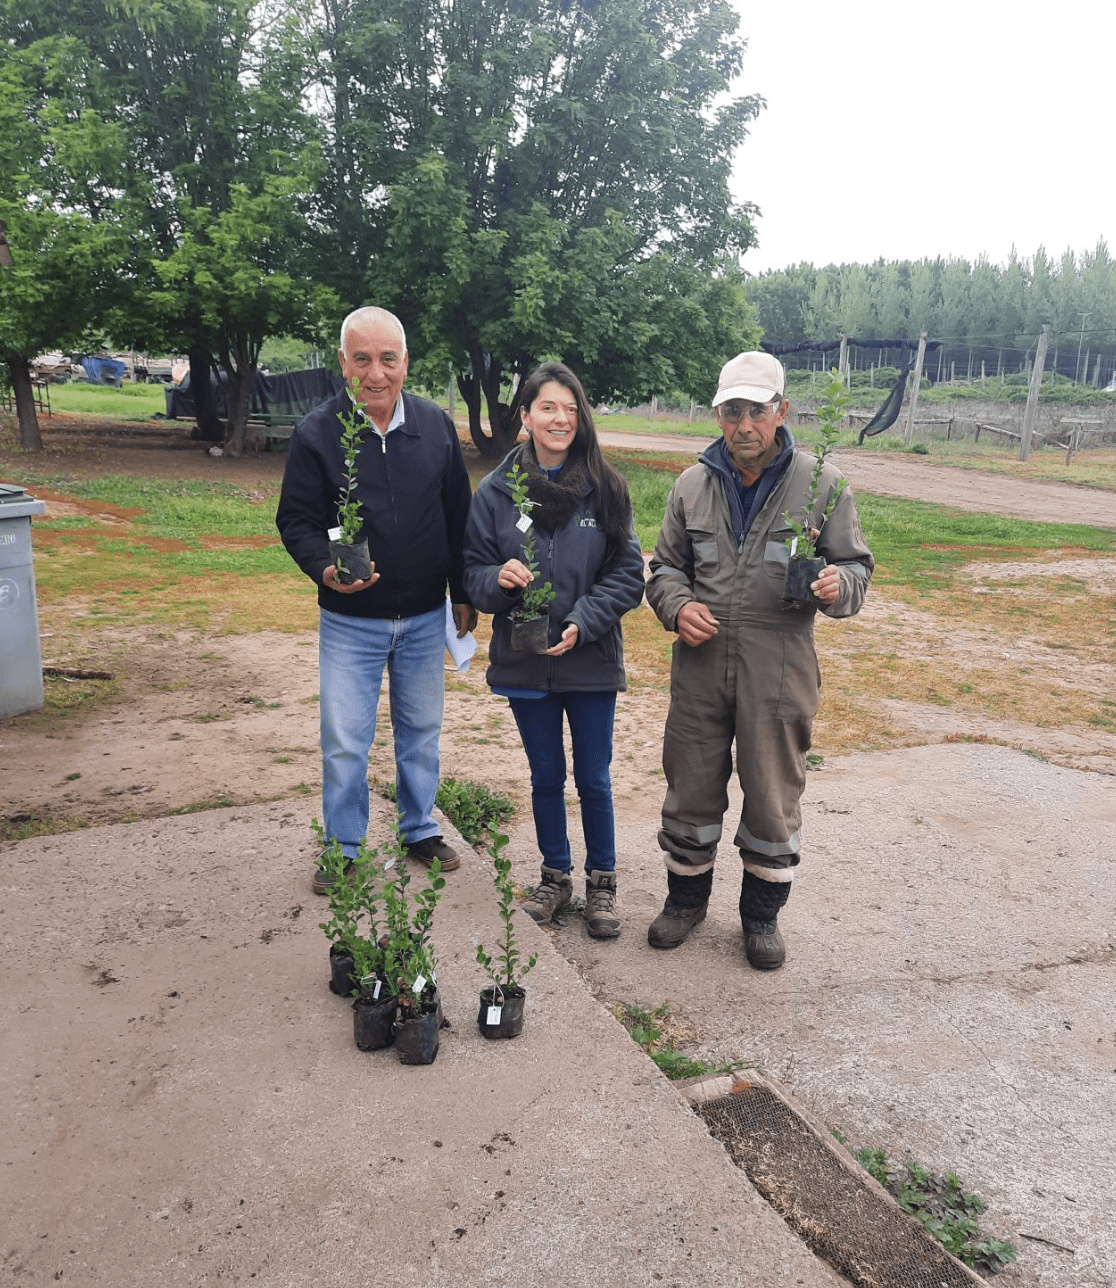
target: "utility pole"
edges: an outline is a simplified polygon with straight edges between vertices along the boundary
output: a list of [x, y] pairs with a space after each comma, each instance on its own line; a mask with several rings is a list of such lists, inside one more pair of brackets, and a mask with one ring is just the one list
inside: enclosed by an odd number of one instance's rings
[[1080, 367], [1082, 346], [1085, 326], [1085, 322], [1090, 314], [1090, 312], [1083, 311], [1081, 314], [1082, 319], [1079, 340], [1079, 344], [1075, 369], [1075, 385], [1080, 383]]
[[1050, 325], [1044, 322], [1038, 344], [1034, 365], [1032, 370], [1022, 432], [1019, 458], [1023, 463], [1028, 459], [1031, 439], [1037, 414], [1037, 408], [1044, 365], [1048, 346]]

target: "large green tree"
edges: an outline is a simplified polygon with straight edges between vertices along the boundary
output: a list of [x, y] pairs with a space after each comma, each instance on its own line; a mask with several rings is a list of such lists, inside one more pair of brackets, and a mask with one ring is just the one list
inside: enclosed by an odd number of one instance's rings
[[[229, 452], [239, 455], [260, 346], [266, 333], [316, 337], [320, 313], [335, 311], [332, 294], [307, 272], [310, 197], [319, 173], [315, 122], [307, 110], [305, 66], [288, 8], [242, 0], [180, 0], [169, 6], [158, 0], [89, 0], [77, 7], [59, 0], [2, 0], [3, 33], [15, 50], [68, 45], [89, 116], [123, 136], [129, 164], [100, 215], [112, 218], [124, 241], [113, 291], [102, 301], [115, 342], [143, 348], [166, 347], [188, 351], [200, 425], [212, 437], [216, 418], [210, 396], [210, 372], [220, 363], [227, 376], [229, 415], [224, 431]], [[63, 111], [73, 89], [60, 78], [41, 85], [50, 111]], [[98, 191], [75, 186], [72, 198], [87, 208]]]
[[727, 94], [745, 52], [732, 7], [721, 0], [442, 0], [329, 0], [319, 61], [321, 94], [328, 105], [331, 200], [321, 208], [338, 250], [337, 293], [353, 302], [366, 297], [395, 308], [405, 318], [412, 352], [442, 354], [457, 373], [475, 443], [488, 456], [501, 452], [516, 437], [516, 408], [501, 405], [501, 390], [544, 357], [569, 358], [592, 390], [634, 395], [651, 387], [706, 394], [724, 355], [753, 336], [753, 318], [742, 297], [736, 259], [753, 241], [750, 208], [732, 202], [727, 184], [733, 153], [760, 105], [758, 99]]
[[124, 250], [119, 228], [111, 213], [124, 170], [124, 143], [119, 131], [104, 123], [90, 107], [79, 42], [62, 35], [18, 44], [0, 39], [0, 218], [6, 229], [14, 264], [0, 269], [0, 352], [15, 399], [21, 446], [38, 451], [42, 445], [28, 362], [44, 349], [77, 346], [85, 332], [101, 324], [114, 287], [115, 265]]

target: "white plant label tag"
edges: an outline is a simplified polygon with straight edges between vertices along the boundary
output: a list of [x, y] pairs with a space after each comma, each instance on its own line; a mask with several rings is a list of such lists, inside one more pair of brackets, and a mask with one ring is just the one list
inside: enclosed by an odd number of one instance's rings
[[421, 975], [417, 977], [413, 986], [413, 992], [417, 995], [421, 994], [426, 985], [427, 982], [424, 976]]
[[377, 978], [373, 991], [373, 999], [378, 1000], [381, 991], [382, 981]]
[[492, 1005], [487, 1008], [487, 1023], [494, 1026], [500, 1024], [502, 1012], [502, 1007], [498, 1005]]
[[797, 536], [792, 539], [790, 546], [790, 557], [794, 557], [796, 553], [798, 541], [798, 537]]
[[518, 530], [525, 533], [533, 526], [533, 522], [530, 516], [522, 513], [516, 525]]
[[395, 864], [396, 860], [394, 858], [389, 860], [384, 863], [383, 867], [385, 871], [391, 869]]
[[332, 541], [339, 541], [342, 535], [342, 531], [341, 527], [335, 527], [327, 530], [328, 539]]

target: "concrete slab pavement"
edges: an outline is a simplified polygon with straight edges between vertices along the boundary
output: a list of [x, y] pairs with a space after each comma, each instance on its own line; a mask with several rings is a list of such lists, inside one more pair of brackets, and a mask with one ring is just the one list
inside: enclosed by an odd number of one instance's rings
[[[708, 916], [680, 948], [663, 954], [646, 946], [646, 927], [661, 906], [666, 886], [652, 818], [619, 817], [621, 936], [614, 947], [595, 943], [573, 922], [553, 936], [599, 996], [654, 1008], [669, 1000], [697, 1037], [696, 1053], [707, 1060], [756, 1063], [854, 1145], [883, 1146], [894, 1159], [913, 1158], [940, 1172], [952, 1169], [990, 1204], [982, 1228], [1017, 1244], [1021, 1262], [1001, 1279], [1020, 1288], [1114, 1288], [1116, 1279], [1116, 777], [1061, 768], [1019, 751], [977, 743], [952, 743], [827, 758], [824, 768], [808, 775], [804, 804], [803, 861], [782, 923], [789, 956], [785, 969], [765, 975], [744, 964], [737, 904], [741, 866], [730, 840], [740, 802], [735, 783]], [[532, 843], [529, 821], [519, 823], [512, 849], [522, 856]]]
[[401, 1067], [392, 1051], [363, 1054], [354, 1047], [348, 1005], [327, 992], [326, 942], [316, 926], [325, 903], [307, 888], [313, 859], [308, 804], [284, 802], [97, 829], [7, 845], [3, 853], [0, 1087], [6, 1122], [0, 1154], [0, 1283], [72, 1283], [97, 1288], [237, 1282], [288, 1288], [360, 1285], [647, 1285], [830, 1288], [837, 1280], [768, 1208], [667, 1082], [527, 917], [520, 918], [523, 943], [542, 952], [530, 985], [527, 1026], [514, 1042], [486, 1042], [476, 1029], [477, 996], [483, 980], [473, 957], [478, 934], [494, 941], [498, 925], [487, 860], [467, 852], [437, 913], [439, 976], [451, 1025], [434, 1066]]

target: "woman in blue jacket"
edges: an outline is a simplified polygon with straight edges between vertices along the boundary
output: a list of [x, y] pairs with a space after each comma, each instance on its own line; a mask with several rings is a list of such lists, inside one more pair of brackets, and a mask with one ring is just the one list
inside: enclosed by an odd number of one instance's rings
[[[573, 898], [572, 864], [566, 824], [563, 719], [569, 724], [586, 850], [586, 916], [589, 933], [598, 938], [617, 937], [614, 819], [610, 773], [616, 693], [626, 688], [620, 619], [643, 600], [644, 563], [632, 522], [632, 509], [626, 481], [602, 456], [586, 395], [578, 378], [562, 363], [545, 363], [528, 376], [521, 393], [521, 418], [530, 440], [516, 447], [479, 485], [470, 510], [465, 542], [465, 583], [471, 603], [493, 616], [487, 680], [495, 693], [509, 699], [531, 770], [533, 816], [542, 859], [541, 880], [523, 907], [534, 920], [544, 924]], [[535, 529], [539, 584], [550, 581], [556, 596], [549, 606], [549, 648], [541, 655], [512, 650], [510, 617], [533, 578], [523, 559], [524, 529], [506, 477], [516, 464], [528, 477], [529, 516]]]

